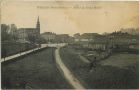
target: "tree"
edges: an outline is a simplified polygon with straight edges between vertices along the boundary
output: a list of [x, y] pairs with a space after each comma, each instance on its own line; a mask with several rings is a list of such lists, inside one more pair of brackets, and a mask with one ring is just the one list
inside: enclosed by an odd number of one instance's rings
[[15, 24], [11, 24], [10, 32], [11, 34], [15, 34], [15, 33], [17, 30], [17, 28]]
[[18, 38], [16, 34], [17, 28], [15, 24], [11, 24], [10, 33], [12, 35], [12, 39], [14, 40], [18, 40], [16, 39]]
[[37, 43], [41, 44], [42, 43], [47, 43], [47, 42], [43, 37], [39, 37], [37, 41]]
[[35, 43], [36, 41], [36, 37], [33, 35], [28, 35], [28, 38], [27, 38], [31, 43]]
[[3, 42], [4, 41], [8, 41], [12, 39], [10, 38], [11, 36], [9, 33], [9, 26], [5, 24], [1, 24], [1, 41]]

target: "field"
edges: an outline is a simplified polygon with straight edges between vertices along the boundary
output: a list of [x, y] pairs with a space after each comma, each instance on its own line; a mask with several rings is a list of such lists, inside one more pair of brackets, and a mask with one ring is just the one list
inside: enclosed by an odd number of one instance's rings
[[15, 62], [3, 63], [2, 64], [2, 87], [3, 89], [8, 88], [13, 89], [11, 88], [18, 89], [22, 89], [27, 88], [27, 89], [31, 88], [36, 89], [57, 89], [55, 88], [62, 89], [60, 88], [70, 89], [71, 87], [68, 83], [64, 78], [57, 68], [55, 62], [53, 55], [53, 53], [55, 49], [53, 48], [49, 48], [42, 50], [42, 51], [31, 54], [25, 57], [19, 58], [20, 59], [13, 61]]
[[116, 53], [114, 54], [107, 59], [101, 62], [102, 65], [109, 65], [121, 68], [125, 68], [125, 69], [132, 65], [136, 65], [134, 64], [139, 63], [139, 55], [137, 54], [131, 54], [125, 53], [127, 54], [123, 53], [118, 54]]
[[[63, 61], [68, 67], [75, 75], [81, 82], [86, 88], [91, 89], [89, 88], [100, 89], [128, 89], [135, 88], [133, 89], [139, 88], [139, 82], [138, 84], [139, 78], [139, 73], [138, 68], [139, 70], [139, 64], [137, 60], [139, 60], [138, 54], [137, 56], [136, 54], [132, 55], [124, 54], [125, 55], [118, 54], [122, 56], [123, 56], [125, 60], [128, 59], [130, 60], [126, 61], [124, 61], [122, 57], [121, 57], [114, 56], [107, 59], [113, 58], [111, 59], [116, 61], [108, 61], [110, 60], [101, 61], [104, 63], [99, 64], [96, 68], [91, 71], [90, 72], [89, 64], [82, 61], [79, 57], [77, 53], [71, 48], [65, 47], [60, 50], [60, 54]], [[119, 60], [124, 63], [125, 62], [125, 64], [121, 66], [126, 67], [127, 68], [123, 68], [113, 65], [115, 64], [117, 59], [116, 59], [112, 57], [116, 57], [120, 59]], [[131, 60], [135, 60], [135, 63], [134, 61], [132, 62]], [[129, 61], [133, 63], [128, 63]], [[128, 57], [126, 56], [130, 56], [130, 58]], [[120, 65], [119, 63], [116, 64]]]

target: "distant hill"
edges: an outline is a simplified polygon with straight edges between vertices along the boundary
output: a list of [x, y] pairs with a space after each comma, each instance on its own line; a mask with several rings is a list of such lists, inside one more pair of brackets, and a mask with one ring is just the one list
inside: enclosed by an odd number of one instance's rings
[[139, 28], [134, 29], [136, 28], [127, 28], [123, 29], [123, 28], [119, 31], [124, 32], [126, 32], [133, 35], [139, 35]]

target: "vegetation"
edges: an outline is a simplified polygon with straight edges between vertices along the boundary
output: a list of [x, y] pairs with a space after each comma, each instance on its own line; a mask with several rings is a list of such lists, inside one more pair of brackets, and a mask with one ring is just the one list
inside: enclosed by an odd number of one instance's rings
[[5, 89], [13, 89], [11, 88], [18, 89], [30, 89], [28, 88], [37, 89], [57, 89], [55, 88], [62, 89], [70, 89], [71, 87], [64, 78], [60, 72], [57, 68], [54, 59], [53, 54], [54, 48], [48, 48], [43, 50], [38, 53], [38, 52], [31, 54], [21, 58], [18, 58], [11, 63], [12, 62], [6, 63], [7, 62], [2, 63], [2, 88]]
[[4, 41], [11, 41], [12, 39], [12, 35], [8, 32], [10, 32], [10, 26], [9, 26], [5, 24], [1, 24], [1, 39], [2, 43]]
[[25, 51], [32, 49], [37, 47], [37, 45], [33, 44], [25, 43], [11, 42], [5, 42], [1, 44], [1, 46], [2, 56], [1, 54], [2, 58], [8, 56], [19, 53]]
[[126, 68], [131, 65], [137, 63], [139, 63], [139, 55], [137, 54], [123, 53], [114, 53], [113, 55], [106, 59], [102, 61], [101, 62], [102, 65], [109, 65], [121, 68]]
[[28, 50], [38, 47], [37, 46], [35, 43], [35, 42], [39, 43], [43, 43], [44, 41], [44, 39], [40, 37], [37, 41], [35, 39], [36, 37], [32, 35], [33, 36], [29, 36], [29, 38], [28, 38], [30, 42], [31, 43], [24, 43], [18, 42], [18, 37], [16, 33], [15, 33], [17, 30], [17, 28], [15, 24], [8, 25], [4, 24], [1, 24], [1, 47], [2, 55], [1, 53], [2, 58], [7, 56], [15, 54]]
[[[76, 52], [71, 48], [69, 48], [65, 47], [60, 50], [60, 54], [63, 61], [70, 69], [76, 76], [86, 88], [91, 89], [91, 88], [98, 89], [124, 89], [139, 88], [138, 77], [139, 79], [138, 74], [139, 64], [138, 62], [135, 66], [134, 64], [126, 66], [129, 67], [126, 69], [118, 67], [115, 67], [111, 65], [101, 65], [101, 64], [95, 68], [92, 69], [92, 71], [90, 71], [89, 64], [86, 63], [81, 60], [80, 59]], [[133, 55], [132, 57], [134, 57]]]

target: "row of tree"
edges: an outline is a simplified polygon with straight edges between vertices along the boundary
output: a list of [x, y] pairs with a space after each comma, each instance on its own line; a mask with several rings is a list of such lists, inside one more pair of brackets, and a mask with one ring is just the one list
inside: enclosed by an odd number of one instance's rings
[[17, 37], [14, 33], [17, 29], [16, 25], [14, 24], [9, 25], [3, 24], [1, 24], [1, 40], [2, 42], [7, 41], [13, 41], [17, 40]]
[[[1, 39], [2, 43], [5, 42], [14, 42], [18, 40], [18, 35], [16, 33], [17, 29], [18, 30], [16, 25], [14, 24], [9, 25], [3, 24], [1, 24]], [[32, 33], [32, 35], [29, 35], [28, 38], [25, 39], [31, 43], [43, 43], [46, 41], [41, 37], [39, 35], [39, 38], [38, 36], [36, 40], [36, 35], [35, 37]]]

